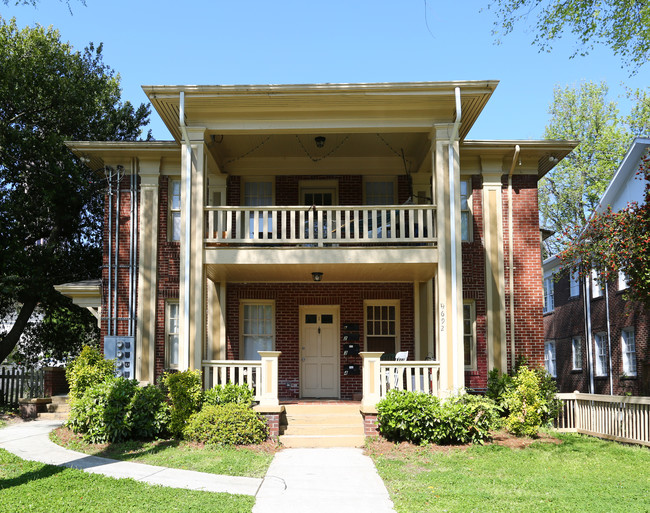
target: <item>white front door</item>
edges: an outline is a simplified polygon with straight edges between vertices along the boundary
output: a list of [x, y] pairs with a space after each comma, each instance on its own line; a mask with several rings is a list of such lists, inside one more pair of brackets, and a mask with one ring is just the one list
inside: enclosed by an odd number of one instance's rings
[[339, 377], [340, 371], [338, 306], [303, 306], [300, 308], [301, 324], [300, 340], [301, 374], [301, 397], [339, 398]]

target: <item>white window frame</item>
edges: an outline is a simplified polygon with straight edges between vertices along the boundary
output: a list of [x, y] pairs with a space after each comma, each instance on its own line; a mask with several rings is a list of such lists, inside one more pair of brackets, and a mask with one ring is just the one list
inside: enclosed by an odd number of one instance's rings
[[[257, 357], [249, 358], [245, 358], [245, 338], [251, 336], [267, 336], [271, 338], [271, 348], [268, 350], [275, 350], [276, 339], [275, 318], [275, 300], [240, 300], [240, 319], [239, 326], [240, 330], [239, 349], [240, 360], [257, 360], [261, 359], [258, 353]], [[245, 324], [246, 307], [250, 307], [251, 306], [261, 306], [263, 307], [270, 306], [270, 318], [271, 324], [270, 329], [270, 333], [246, 333]]]
[[572, 337], [571, 341], [572, 349], [572, 370], [582, 370], [582, 341], [581, 337], [577, 336], [576, 337]]
[[603, 332], [594, 334], [595, 350], [595, 376], [599, 377], [608, 376], [607, 355], [607, 335]]
[[603, 296], [603, 286], [599, 273], [595, 269], [591, 269], [591, 286], [592, 298], [598, 298]]
[[[179, 242], [181, 234], [181, 197], [182, 199], [181, 190], [181, 179], [178, 177], [171, 177], [168, 182], [168, 241]], [[174, 233], [174, 220], [178, 218], [178, 233]], [[174, 205], [174, 197], [178, 196], [178, 204], [177, 209]], [[175, 184], [178, 188], [178, 195], [174, 194]]]
[[634, 327], [627, 327], [621, 331], [621, 350], [623, 370], [623, 374], [627, 376], [637, 376], [636, 346], [635, 341], [635, 332]]
[[[363, 192], [363, 205], [396, 205], [397, 201], [396, 199], [397, 195], [397, 182], [396, 178], [392, 177], [364, 177]], [[372, 183], [380, 183], [391, 184], [392, 192], [392, 197], [386, 202], [376, 202], [370, 203], [371, 199], [371, 195], [368, 194], [368, 185]]]
[[618, 275], [618, 290], [621, 291], [625, 290], [625, 289], [629, 288], [629, 283], [628, 278], [624, 271], [623, 270], [619, 270]]
[[545, 314], [554, 311], [554, 274], [549, 274], [544, 276], [543, 287], [543, 313]]
[[545, 349], [544, 353], [545, 363], [545, 367], [548, 373], [553, 377], [557, 377], [557, 370], [556, 347], [556, 341], [550, 340], [545, 342]]
[[[473, 226], [472, 203], [472, 180], [468, 178], [461, 178], [459, 187], [460, 195], [461, 221], [461, 242], [473, 242]], [[465, 222], [467, 227], [467, 232], [463, 234], [463, 226]]]
[[[400, 335], [400, 300], [364, 300], [364, 347], [367, 352], [368, 350], [368, 337], [379, 337], [394, 338], [394, 342], [395, 346], [394, 351], [395, 354], [401, 350]], [[394, 321], [395, 325], [394, 334], [374, 333], [370, 334], [368, 328], [368, 307], [383, 307], [381, 306], [394, 307], [395, 309], [395, 317]], [[381, 318], [378, 322], [384, 322]], [[390, 322], [387, 318], [385, 321]]]
[[[165, 368], [170, 369], [178, 369], [180, 361], [180, 305], [178, 299], [170, 299], [165, 302], [165, 352], [164, 354]], [[175, 309], [176, 317], [176, 321], [174, 325], [173, 321], [174, 317], [172, 314]], [[174, 344], [176, 353], [175, 358], [175, 363], [173, 358]]]
[[[465, 357], [464, 359], [464, 367], [466, 371], [473, 371], [477, 370], [477, 356], [476, 333], [476, 305], [474, 300], [464, 300], [463, 305], [463, 328], [464, 356], [465, 356], [465, 346], [469, 341], [470, 364], [465, 363]], [[466, 313], [469, 313], [469, 318], [466, 318]]]
[[571, 299], [580, 295], [580, 286], [579, 273], [576, 271], [569, 273], [569, 290]]

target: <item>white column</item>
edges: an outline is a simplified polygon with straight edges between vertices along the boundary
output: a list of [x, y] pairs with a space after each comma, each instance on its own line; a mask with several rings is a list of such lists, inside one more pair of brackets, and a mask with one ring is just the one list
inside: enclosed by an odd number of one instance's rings
[[258, 351], [261, 357], [261, 375], [258, 379], [260, 388], [259, 399], [260, 399], [259, 406], [279, 406], [278, 383], [278, 377], [279, 367], [278, 362], [281, 351]]
[[380, 358], [384, 352], [360, 352], [363, 362], [362, 380], [363, 386], [363, 390], [362, 407], [367, 408], [374, 408], [381, 398], [380, 383]]

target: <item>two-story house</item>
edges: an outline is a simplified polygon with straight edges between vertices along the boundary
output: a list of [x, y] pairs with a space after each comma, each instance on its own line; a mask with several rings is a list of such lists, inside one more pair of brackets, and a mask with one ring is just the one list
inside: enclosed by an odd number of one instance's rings
[[[561, 392], [579, 391], [584, 393], [650, 395], [650, 356], [649, 345], [650, 313], [642, 303], [625, 300], [625, 292], [629, 286], [623, 273], [606, 284], [594, 270], [588, 280], [582, 280], [575, 274], [562, 273], [562, 263], [556, 255], [544, 261], [544, 298], [545, 360], [547, 369], [557, 380], [558, 387]], [[637, 173], [645, 159], [650, 155], [650, 138], [637, 138], [629, 149], [596, 208], [601, 213], [611, 206], [613, 211], [619, 211], [634, 201], [640, 204], [645, 201], [645, 181]]]
[[[497, 86], [497, 81], [235, 86], [144, 86], [144, 90], [175, 140], [162, 142], [71, 142], [69, 148], [106, 176], [103, 275], [95, 294], [101, 301], [101, 324], [105, 353], [117, 357], [124, 372], [142, 381], [154, 382], [164, 369], [203, 369], [207, 387], [225, 376], [245, 380], [260, 358], [268, 364], [261, 384], [269, 404], [283, 398], [356, 398], [383, 393], [373, 380], [397, 354], [427, 371], [417, 379], [398, 378], [406, 386], [447, 394], [467, 388], [484, 389], [489, 368], [508, 370], [519, 355], [540, 366], [544, 360], [537, 181], [575, 146], [574, 141], [466, 140], [466, 136]], [[514, 123], [526, 113], [502, 112]], [[379, 363], [362, 370], [364, 357]], [[73, 285], [60, 289], [74, 297]]]

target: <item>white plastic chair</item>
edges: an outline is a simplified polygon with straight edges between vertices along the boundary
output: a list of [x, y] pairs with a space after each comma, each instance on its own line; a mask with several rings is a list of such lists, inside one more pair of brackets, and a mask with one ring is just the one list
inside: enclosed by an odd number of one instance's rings
[[[408, 357], [409, 352], [407, 351], [402, 351], [395, 354], [395, 361], [406, 361]], [[394, 377], [394, 384], [395, 388], [397, 388], [399, 380], [399, 374], [404, 370], [400, 368], [396, 368], [395, 370]]]

